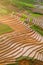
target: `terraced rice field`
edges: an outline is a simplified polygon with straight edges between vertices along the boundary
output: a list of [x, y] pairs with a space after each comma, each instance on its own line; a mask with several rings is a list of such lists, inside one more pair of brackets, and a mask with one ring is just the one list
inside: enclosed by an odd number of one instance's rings
[[35, 16], [32, 22], [37, 25], [41, 27], [42, 29], [43, 27], [43, 16], [42, 16], [35, 18]]
[[16, 57], [17, 58], [21, 56], [26, 56], [31, 57], [38, 60], [43, 61], [43, 37], [41, 35], [34, 31], [30, 28], [25, 25], [25, 24], [20, 21], [20, 17], [15, 15], [11, 16], [10, 15], [8, 16], [0, 17], [0, 21], [5, 24], [6, 24], [11, 27], [14, 31], [10, 33], [5, 33], [7, 34], [0, 35], [0, 63], [6, 63], [4, 64], [11, 63], [12, 63], [16, 61]]

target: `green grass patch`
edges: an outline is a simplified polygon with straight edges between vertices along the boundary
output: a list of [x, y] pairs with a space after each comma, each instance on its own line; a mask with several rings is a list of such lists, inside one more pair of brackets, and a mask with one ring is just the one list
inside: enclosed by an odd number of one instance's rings
[[30, 8], [34, 8], [36, 7], [32, 4], [30, 3], [28, 3], [24, 1], [17, 0], [16, 2], [16, 0], [12, 0], [11, 2], [14, 6], [15, 5], [21, 9], [21, 8], [24, 9], [22, 8], [26, 9], [27, 7]]
[[5, 33], [13, 31], [8, 25], [0, 23], [0, 35]]
[[32, 29], [36, 31], [43, 36], [43, 29], [40, 27], [34, 24], [30, 26]]
[[41, 14], [37, 14], [33, 13], [32, 14], [31, 13], [32, 17], [37, 17], [41, 16]]
[[17, 3], [23, 6], [26, 6], [32, 8], [36, 7], [32, 4], [27, 3], [23, 2], [21, 2]]
[[23, 14], [20, 19], [22, 21], [26, 21], [24, 20], [28, 17], [27, 16], [26, 14]]
[[[17, 61], [24, 60], [24, 59], [27, 60], [33, 60], [33, 58], [26, 56], [21, 56], [16, 59]], [[34, 58], [34, 60], [35, 60], [35, 59]]]

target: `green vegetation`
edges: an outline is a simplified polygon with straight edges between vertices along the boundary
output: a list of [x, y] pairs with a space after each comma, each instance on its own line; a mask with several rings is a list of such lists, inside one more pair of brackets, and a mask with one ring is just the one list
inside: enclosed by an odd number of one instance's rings
[[4, 8], [0, 8], [0, 13], [1, 15], [8, 14], [10, 12], [8, 10]]
[[31, 16], [34, 17], [38, 17], [42, 15], [43, 14], [35, 13], [31, 13]]
[[22, 21], [26, 21], [24, 20], [28, 17], [27, 16], [26, 14], [22, 14], [21, 18], [19, 19]]
[[6, 65], [19, 65], [17, 62], [16, 63], [8, 64]]
[[33, 60], [31, 61], [36, 60], [27, 56], [22, 56], [20, 57], [19, 57], [15, 60], [19, 61], [24, 59], [29, 60]]
[[38, 26], [34, 24], [33, 23], [30, 27], [34, 30], [38, 32], [39, 34], [43, 35], [43, 29]]
[[15, 1], [17, 0], [13, 0], [10, 2], [14, 5], [15, 5], [20, 9], [25, 9], [34, 8], [35, 6], [31, 3], [29, 3], [29, 0], [28, 1], [24, 0], [19, 0]]
[[[17, 0], [19, 2], [24, 2], [29, 4], [30, 3], [34, 4], [35, 2], [35, 0]], [[16, 0], [12, 0], [14, 3]]]
[[[41, 14], [37, 14], [33, 13], [31, 9], [31, 8], [35, 8], [34, 4], [35, 2], [35, 0], [16, 0], [18, 1], [14, 0], [6, 0], [8, 1], [4, 0], [2, 1], [0, 1], [1, 4], [3, 5], [4, 9], [0, 9], [1, 12], [0, 13], [3, 13], [1, 14], [5, 13], [4, 14], [9, 13], [10, 13], [16, 9], [14, 8], [15, 6], [18, 7], [19, 10], [23, 10], [24, 9], [28, 11], [26, 12], [32, 13], [32, 15], [36, 14], [35, 15], [39, 15]], [[12, 5], [12, 9], [11, 7]], [[11, 8], [11, 9], [10, 10], [10, 8]]]
[[34, 8], [34, 5], [33, 4], [29, 4], [24, 2], [17, 2], [17, 3], [25, 8], [26, 7]]
[[[25, 60], [27, 60], [28, 64], [31, 65], [32, 64], [33, 65], [33, 62], [36, 60], [34, 59], [26, 56], [22, 56], [17, 58], [15, 63], [11, 64], [6, 64], [9, 65], [20, 65], [19, 62]], [[24, 65], [24, 64], [23, 63], [23, 65]]]
[[5, 33], [13, 31], [8, 25], [0, 23], [0, 35]]
[[6, 64], [9, 65], [43, 65], [43, 62], [40, 61], [36, 59], [30, 58], [26, 56], [22, 56], [20, 57], [16, 60], [17, 61], [11, 64]]

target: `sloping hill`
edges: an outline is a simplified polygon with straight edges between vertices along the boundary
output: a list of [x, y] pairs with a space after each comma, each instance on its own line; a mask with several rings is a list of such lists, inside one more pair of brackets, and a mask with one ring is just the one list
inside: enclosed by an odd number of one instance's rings
[[[0, 4], [1, 6], [0, 6], [0, 14], [3, 14], [4, 13], [5, 14], [11, 13], [12, 11], [15, 11], [16, 8], [19, 9], [19, 11], [23, 10], [24, 9], [24, 10], [27, 10], [27, 12], [34, 12], [35, 11], [36, 13], [37, 11], [36, 12], [34, 8], [36, 8], [36, 6], [34, 4], [37, 4], [35, 0], [17, 0], [17, 1], [16, 0], [7, 0], [7, 1], [6, 0], [0, 0]], [[39, 13], [40, 11], [38, 11]], [[2, 7], [2, 6], [4, 6]], [[33, 8], [33, 9], [32, 8]], [[38, 8], [37, 8], [38, 9]], [[16, 10], [17, 11], [17, 10]], [[33, 10], [34, 10], [34, 11]], [[42, 10], [43, 11], [43, 10]]]

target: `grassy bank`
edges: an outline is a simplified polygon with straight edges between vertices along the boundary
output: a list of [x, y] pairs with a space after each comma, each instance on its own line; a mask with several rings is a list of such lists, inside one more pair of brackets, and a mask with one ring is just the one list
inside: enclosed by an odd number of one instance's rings
[[2, 24], [0, 22], [0, 35], [6, 33], [13, 31], [8, 25]]
[[43, 62], [35, 59], [31, 58], [27, 56], [23, 56], [18, 58], [17, 58], [15, 63], [11, 64], [6, 64], [9, 65], [43, 65]]
[[36, 31], [43, 36], [43, 29], [38, 26], [33, 24], [33, 25], [30, 26], [32, 29]]

